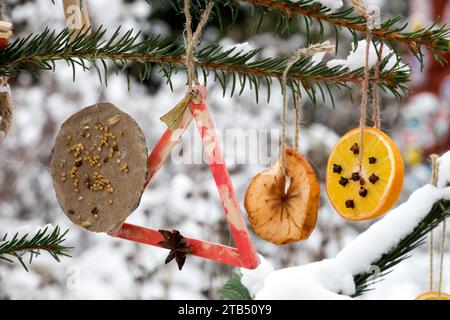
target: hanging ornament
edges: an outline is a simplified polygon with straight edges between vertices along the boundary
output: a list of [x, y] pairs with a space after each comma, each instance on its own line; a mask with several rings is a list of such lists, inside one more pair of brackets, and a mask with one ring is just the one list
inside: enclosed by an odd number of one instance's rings
[[[259, 259], [253, 247], [252, 242], [248, 233], [245, 221], [241, 212], [230, 176], [224, 160], [210, 113], [206, 103], [207, 92], [205, 87], [197, 85], [189, 90], [185, 98], [163, 118], [169, 127], [159, 140], [148, 158], [149, 177], [147, 182], [148, 186], [156, 174], [166, 161], [174, 147], [176, 146], [191, 123], [194, 119], [201, 136], [206, 157], [216, 184], [223, 208], [225, 216], [235, 243], [235, 247], [220, 244], [198, 239], [183, 237], [178, 230], [169, 231], [152, 228], [148, 228], [131, 224], [125, 223], [115, 232], [110, 233], [111, 236], [163, 248], [170, 250], [166, 263], [175, 260], [181, 270], [188, 254], [244, 268], [253, 269], [259, 265]], [[183, 113], [182, 117], [177, 116]]]
[[10, 130], [12, 122], [13, 114], [13, 101], [12, 103], [10, 88], [7, 82], [7, 78], [3, 77], [0, 77], [0, 143], [2, 143], [8, 134]]
[[248, 213], [249, 219], [256, 234], [263, 239], [279, 245], [306, 240], [315, 228], [320, 198], [320, 187], [314, 172], [307, 160], [298, 152], [290, 148], [284, 148], [284, 154], [285, 162], [283, 171], [279, 160], [272, 168], [258, 174], [250, 183], [245, 198], [245, 207]]
[[326, 174], [326, 185], [329, 198], [336, 211], [346, 219], [356, 221], [373, 219], [383, 214], [395, 204], [402, 190], [404, 171], [404, 164], [399, 150], [392, 140], [380, 130], [375, 128], [365, 128], [362, 144], [360, 129], [358, 128], [346, 134], [334, 148], [329, 158]]
[[[450, 300], [450, 295], [443, 292], [444, 263], [445, 253], [446, 224], [446, 219], [443, 220], [442, 225], [440, 248], [439, 274], [437, 291], [434, 291], [434, 232], [435, 231], [431, 230], [429, 236], [429, 291], [418, 296], [415, 300]], [[440, 159], [436, 154], [430, 156], [432, 164], [432, 175], [431, 182], [433, 186], [438, 187]]]
[[[360, 107], [360, 127], [352, 130], [342, 137], [332, 151], [328, 161], [326, 176], [326, 187], [328, 196], [333, 206], [340, 215], [346, 219], [354, 221], [370, 220], [383, 214], [391, 208], [399, 198], [402, 189], [404, 176], [404, 163], [400, 151], [391, 138], [380, 130], [379, 92], [376, 82], [372, 86], [372, 92], [374, 109], [373, 116], [374, 128], [366, 128], [367, 106], [369, 98], [369, 57], [372, 40], [373, 17], [369, 15], [365, 9], [358, 9], [365, 12], [368, 22], [368, 30], [367, 34], [364, 73], [364, 77], [361, 89], [362, 100]], [[379, 60], [375, 68], [374, 79], [379, 77], [383, 44], [380, 45]]]
[[305, 49], [300, 49], [289, 61], [283, 75], [282, 87], [283, 103], [281, 120], [282, 130], [282, 141], [280, 151], [280, 158], [272, 168], [262, 172], [252, 179], [245, 196], [245, 206], [252, 226], [256, 234], [263, 239], [279, 245], [306, 240], [310, 235], [316, 226], [320, 197], [320, 187], [314, 172], [308, 161], [298, 152], [298, 145], [301, 114], [300, 92], [294, 94], [296, 101], [296, 118], [295, 145], [294, 149], [286, 148], [286, 135], [287, 75], [290, 69], [301, 59], [320, 52], [331, 52], [335, 48], [328, 42], [324, 43], [311, 46]]
[[149, 175], [146, 185], [150, 184], [152, 179], [167, 160], [171, 152], [180, 140], [188, 127], [194, 119], [202, 139], [205, 155], [218, 190], [226, 219], [236, 247], [214, 243], [204, 240], [185, 237], [177, 230], [170, 231], [144, 227], [126, 223], [122, 224], [119, 230], [110, 233], [111, 236], [170, 250], [165, 263], [175, 260], [181, 270], [186, 260], [187, 254], [243, 268], [254, 269], [259, 265], [259, 258], [255, 251], [244, 220], [225, 161], [224, 161], [219, 142], [209, 109], [206, 103], [207, 91], [204, 86], [199, 85], [196, 75], [195, 58], [194, 53], [196, 45], [214, 6], [214, 2], [208, 3], [195, 32], [191, 29], [192, 18], [190, 12], [190, 0], [184, 0], [184, 11], [186, 18], [185, 43], [186, 47], [186, 53], [184, 60], [188, 76], [188, 90], [185, 97], [174, 108], [160, 119], [169, 126], [148, 157], [148, 165]]
[[83, 109], [69, 118], [62, 126], [56, 138], [51, 163], [53, 182], [57, 198], [63, 210], [72, 222], [93, 232], [111, 232], [120, 227], [122, 223], [137, 207], [144, 189], [147, 178], [147, 150], [144, 138], [140, 129], [134, 120], [128, 115], [109, 103], [101, 103]]
[[9, 43], [9, 38], [11, 37], [12, 33], [11, 28], [12, 30], [12, 24], [8, 22], [4, 21], [0, 21], [0, 48], [5, 48]]
[[6, 21], [5, 8], [3, 1], [0, 4], [0, 49], [5, 48], [9, 43], [9, 38], [11, 37], [12, 33], [12, 25], [11, 23]]

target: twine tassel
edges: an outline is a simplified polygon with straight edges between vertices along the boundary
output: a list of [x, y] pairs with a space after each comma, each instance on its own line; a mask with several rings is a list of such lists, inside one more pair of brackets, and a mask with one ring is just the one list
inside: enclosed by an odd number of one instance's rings
[[13, 118], [13, 102], [11, 96], [9, 85], [7, 83], [7, 79], [1, 78], [0, 82], [0, 145], [4, 141], [10, 130]]

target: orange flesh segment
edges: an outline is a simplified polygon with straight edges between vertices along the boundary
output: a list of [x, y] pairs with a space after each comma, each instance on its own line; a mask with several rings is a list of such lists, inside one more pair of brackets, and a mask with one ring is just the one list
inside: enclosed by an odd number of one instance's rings
[[[404, 165], [400, 152], [394, 143], [386, 134], [375, 128], [366, 128], [364, 134], [364, 142], [362, 150], [362, 159], [361, 171], [359, 166], [360, 155], [354, 153], [351, 149], [356, 143], [361, 153], [360, 138], [360, 128], [348, 132], [338, 143], [330, 156], [327, 168], [327, 192], [331, 202], [339, 214], [345, 218], [353, 221], [368, 220], [382, 215], [394, 205], [400, 194], [403, 185]], [[365, 183], [361, 185], [361, 180], [353, 181], [350, 177], [356, 172]], [[334, 172], [335, 165], [339, 165], [343, 169], [341, 173]], [[342, 177], [348, 179], [348, 183], [344, 186], [339, 183]], [[379, 179], [374, 183], [369, 180], [373, 174]], [[359, 195], [362, 190], [368, 191], [366, 196]], [[369, 158], [374, 158], [376, 162], [370, 163]], [[349, 205], [348, 200], [353, 202], [353, 208]]]

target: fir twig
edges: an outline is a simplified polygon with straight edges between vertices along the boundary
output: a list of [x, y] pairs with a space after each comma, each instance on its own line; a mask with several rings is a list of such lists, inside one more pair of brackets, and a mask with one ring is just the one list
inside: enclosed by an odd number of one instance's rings
[[[158, 64], [159, 70], [171, 86], [171, 76], [180, 69], [184, 70], [183, 61], [184, 48], [177, 42], [170, 39], [164, 39], [157, 35], [152, 35], [139, 42], [140, 32], [136, 33], [130, 30], [121, 35], [120, 28], [109, 38], [105, 38], [106, 30], [101, 27], [88, 38], [82, 33], [70, 42], [70, 32], [66, 29], [58, 33], [47, 29], [40, 34], [17, 39], [4, 49], [0, 49], [0, 76], [16, 76], [24, 71], [33, 72], [41, 70], [55, 70], [57, 61], [64, 61], [72, 67], [74, 79], [77, 65], [84, 70], [96, 69], [101, 79], [107, 80], [108, 70], [107, 60], [113, 63], [115, 72], [124, 71], [128, 77], [129, 65], [134, 62], [139, 68], [140, 81], [148, 80], [152, 75], [153, 66]], [[222, 86], [224, 95], [229, 91], [230, 97], [237, 93], [241, 94], [247, 86], [254, 90], [257, 102], [260, 88], [263, 83], [270, 89], [273, 80], [281, 80], [288, 58], [270, 58], [252, 61], [260, 50], [256, 49], [249, 52], [238, 51], [234, 48], [224, 51], [220, 45], [211, 44], [197, 51], [196, 72], [202, 74], [205, 83], [209, 74], [213, 72], [214, 78]], [[334, 104], [331, 88], [350, 89], [352, 84], [359, 84], [362, 80], [362, 70], [350, 71], [340, 66], [330, 69], [323, 63], [314, 64], [309, 57], [301, 60], [293, 66], [288, 75], [288, 86], [296, 93], [300, 93], [299, 81], [315, 105], [318, 94], [325, 102], [327, 95]], [[380, 78], [372, 79], [372, 83], [377, 83], [383, 90], [391, 92], [398, 100], [408, 92], [407, 85], [410, 80], [410, 73], [398, 64], [394, 69], [381, 72]], [[266, 99], [270, 101], [270, 90]], [[384, 66], [388, 59], [383, 62]]]
[[372, 263], [372, 265], [379, 268], [380, 273], [376, 275], [372, 274], [370, 270], [364, 273], [354, 276], [356, 287], [356, 292], [354, 296], [359, 296], [372, 288], [369, 287], [383, 279], [381, 278], [391, 272], [393, 267], [410, 257], [410, 253], [415, 249], [425, 243], [426, 238], [430, 231], [437, 227], [441, 223], [450, 216], [450, 201], [440, 201], [435, 204], [430, 212], [420, 223], [413, 232], [400, 241], [398, 245], [382, 256], [379, 260]]
[[252, 300], [253, 298], [251, 294], [247, 288], [242, 284], [241, 280], [242, 276], [236, 273], [233, 273], [224, 286], [220, 289], [219, 293], [222, 299], [229, 300]]
[[[319, 41], [323, 41], [324, 33], [324, 23], [329, 23], [335, 30], [336, 46], [339, 42], [339, 32], [341, 28], [347, 29], [352, 35], [355, 43], [358, 38], [358, 34], [365, 34], [367, 30], [367, 21], [365, 17], [354, 11], [353, 7], [345, 8], [331, 14], [329, 8], [313, 0], [284, 1], [276, 0], [213, 0], [220, 13], [220, 7], [228, 7], [232, 10], [233, 21], [237, 17], [241, 4], [249, 4], [253, 6], [252, 13], [258, 17], [252, 20], [260, 26], [263, 18], [269, 14], [274, 15], [277, 21], [275, 32], [289, 31], [294, 23], [299, 23], [301, 17], [304, 21], [307, 38], [310, 38], [311, 27], [314, 21], [319, 25]], [[408, 27], [408, 23], [400, 23], [404, 19], [399, 15], [383, 22], [379, 28], [372, 31], [374, 36], [390, 44], [399, 43], [404, 43], [423, 65], [423, 47], [427, 48], [440, 63], [446, 62], [443, 55], [450, 52], [449, 41], [450, 30], [447, 24], [438, 27], [435, 23], [428, 27], [421, 28], [412, 32], [405, 31]], [[209, 0], [194, 0], [197, 11]], [[171, 0], [175, 7], [179, 8], [181, 0]]]
[[68, 230], [62, 233], [60, 227], [57, 226], [50, 232], [48, 227], [40, 230], [33, 235], [28, 234], [21, 236], [17, 233], [10, 239], [6, 233], [0, 240], [0, 260], [2, 260], [13, 263], [15, 259], [21, 263], [24, 268], [28, 271], [23, 258], [29, 253], [29, 258], [28, 263], [32, 264], [33, 258], [39, 256], [42, 251], [48, 252], [55, 260], [59, 262], [61, 257], [64, 256], [70, 257], [68, 253], [72, 247], [69, 247], [62, 245], [65, 240]]

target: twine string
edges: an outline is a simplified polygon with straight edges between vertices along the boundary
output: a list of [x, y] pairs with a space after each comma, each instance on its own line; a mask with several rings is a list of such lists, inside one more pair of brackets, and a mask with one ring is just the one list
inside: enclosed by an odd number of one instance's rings
[[377, 84], [378, 81], [380, 76], [381, 67], [383, 50], [384, 48], [384, 43], [382, 42], [381, 41], [378, 61], [375, 67], [374, 80], [375, 81], [372, 86], [373, 108], [373, 124], [376, 129], [380, 129], [381, 125], [380, 99], [380, 95], [379, 88]]
[[0, 86], [3, 87], [8, 87], [8, 82], [9, 78], [5, 76], [0, 76]]
[[372, 34], [368, 30], [366, 37], [365, 63], [364, 68], [364, 75], [363, 80], [361, 86], [361, 93], [360, 116], [360, 122], [359, 120], [360, 128], [360, 138], [359, 149], [360, 147], [359, 156], [359, 166], [361, 171], [363, 158], [364, 146], [364, 133], [366, 124], [367, 114], [367, 108], [369, 97], [369, 79], [370, 75], [369, 68], [369, 63], [370, 47], [372, 38]]
[[294, 93], [295, 106], [296, 116], [295, 128], [294, 145], [294, 149], [297, 150], [299, 149], [300, 130], [301, 126], [302, 117], [301, 102], [302, 104], [301, 98], [301, 94], [300, 92], [298, 93]]
[[208, 3], [201, 17], [198, 25], [195, 31], [193, 33], [192, 22], [192, 16], [190, 10], [190, 0], [184, 0], [184, 13], [186, 20], [184, 32], [185, 54], [183, 57], [183, 62], [185, 66], [187, 75], [187, 85], [189, 89], [187, 93], [179, 103], [160, 118], [160, 120], [166, 124], [171, 131], [173, 131], [179, 128], [190, 102], [195, 100], [198, 96], [194, 90], [191, 90], [194, 84], [199, 84], [196, 74], [195, 57], [195, 51], [201, 36], [206, 26], [214, 5], [212, 1]]
[[6, 19], [6, 6], [4, 2], [4, 0], [0, 0], [0, 20], [3, 21]]
[[[440, 255], [439, 266], [438, 289], [438, 297], [440, 297], [442, 293], [442, 289], [444, 272], [444, 264], [445, 248], [446, 226], [446, 219], [444, 219], [442, 226], [441, 236], [440, 243]], [[439, 157], [434, 154], [430, 156], [432, 160], [432, 184], [437, 187], [438, 181], [440, 161]], [[433, 272], [433, 245], [432, 238], [433, 234], [431, 232], [430, 237], [431, 241], [430, 242], [430, 262], [431, 260], [430, 269], [430, 274], [434, 273]], [[433, 281], [433, 275], [430, 275], [430, 291], [432, 291]]]
[[[288, 61], [282, 76], [282, 105], [281, 120], [282, 134], [280, 150], [281, 168], [284, 176], [285, 174], [286, 176], [284, 151], [286, 147], [286, 132], [287, 122], [286, 118], [287, 108], [287, 96], [288, 78], [288, 74], [292, 67], [299, 61], [304, 58], [306, 58], [322, 52], [332, 52], [335, 50], [335, 46], [328, 41], [322, 43], [310, 45], [309, 47], [298, 49]], [[300, 92], [294, 92], [294, 99], [296, 99], [296, 114], [295, 137], [294, 148], [297, 150], [299, 146], [299, 134], [301, 122], [301, 99]]]
[[444, 273], [444, 263], [445, 247], [446, 227], [446, 220], [444, 220], [443, 223], [441, 234], [440, 253], [440, 267], [438, 283], [438, 297], [440, 297], [442, 292], [443, 279]]
[[[442, 290], [444, 271], [445, 241], [446, 231], [446, 220], [444, 219], [442, 227], [440, 245], [440, 257], [439, 266], [438, 289], [438, 297], [440, 297], [442, 293]], [[429, 252], [429, 289], [431, 291], [433, 291], [434, 283], [434, 247], [433, 230], [430, 231]], [[436, 187], [438, 185], [438, 181], [440, 161], [438, 155], [434, 154], [430, 156], [432, 163], [432, 185]]]
[[363, 16], [367, 18], [367, 14], [368, 12], [367, 8], [362, 0], [352, 0], [352, 3], [354, 8], [356, 12]]
[[[433, 230], [430, 231], [429, 242], [429, 291], [433, 291], [434, 283], [434, 234]], [[432, 185], [436, 187], [438, 184], [439, 166], [438, 159], [439, 159], [438, 155], [434, 154], [433, 153], [430, 157], [432, 165], [432, 172], [431, 181]]]
[[366, 17], [367, 21], [366, 43], [365, 54], [364, 72], [363, 79], [361, 86], [361, 94], [360, 115], [359, 128], [360, 126], [359, 155], [359, 168], [361, 172], [363, 159], [364, 149], [364, 134], [366, 125], [367, 115], [367, 106], [369, 101], [370, 69], [369, 63], [370, 49], [372, 42], [373, 35], [372, 34], [372, 30], [375, 24], [374, 21], [377, 17], [375, 15], [371, 15], [364, 4], [361, 0], [353, 0], [353, 5], [356, 11], [365, 17]]
[[192, 87], [193, 84], [198, 84], [196, 73], [195, 60], [195, 50], [202, 34], [206, 26], [214, 6], [214, 2], [209, 2], [206, 7], [201, 17], [198, 25], [195, 31], [193, 33], [192, 24], [192, 16], [190, 12], [190, 0], [184, 0], [184, 13], [186, 20], [184, 32], [184, 40], [186, 53], [183, 57], [183, 61], [186, 69], [187, 75], [187, 83], [188, 87]]

